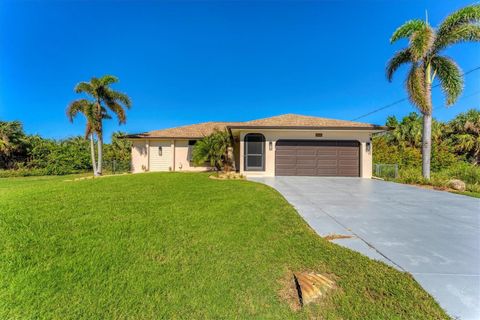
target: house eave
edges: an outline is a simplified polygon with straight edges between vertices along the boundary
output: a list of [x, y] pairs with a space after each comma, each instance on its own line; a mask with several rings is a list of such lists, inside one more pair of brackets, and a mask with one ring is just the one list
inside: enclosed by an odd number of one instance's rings
[[197, 140], [205, 138], [202, 136], [174, 136], [176, 137], [168, 136], [154, 136], [134, 135], [123, 136], [122, 138], [130, 140], [145, 140], [149, 139], [166, 140]]
[[226, 126], [230, 130], [241, 130], [245, 129], [254, 130], [302, 130], [306, 131], [317, 130], [340, 131], [369, 131], [376, 132], [387, 131], [391, 128], [384, 126], [362, 127], [351, 126], [349, 127], [343, 126], [247, 126], [249, 125], [243, 126]]

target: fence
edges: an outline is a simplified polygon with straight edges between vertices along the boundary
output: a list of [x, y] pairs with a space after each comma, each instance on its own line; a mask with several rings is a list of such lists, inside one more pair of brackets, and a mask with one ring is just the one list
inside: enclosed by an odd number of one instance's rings
[[389, 178], [393, 179], [398, 178], [398, 164], [374, 164], [374, 176], [382, 178]]
[[131, 171], [131, 165], [130, 161], [121, 160], [117, 160], [113, 159], [114, 160], [105, 160], [101, 163], [103, 163], [103, 170], [109, 173], [114, 174], [129, 172]]

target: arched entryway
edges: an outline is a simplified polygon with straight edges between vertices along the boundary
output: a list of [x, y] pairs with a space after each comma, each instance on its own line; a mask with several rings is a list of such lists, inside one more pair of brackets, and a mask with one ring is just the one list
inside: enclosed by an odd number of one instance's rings
[[245, 136], [244, 141], [244, 165], [245, 171], [265, 171], [265, 138], [263, 134], [257, 133], [250, 133]]

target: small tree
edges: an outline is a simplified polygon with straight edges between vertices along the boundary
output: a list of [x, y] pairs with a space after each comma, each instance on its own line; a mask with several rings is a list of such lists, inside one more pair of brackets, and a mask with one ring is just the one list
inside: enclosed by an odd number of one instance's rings
[[229, 149], [232, 145], [229, 133], [226, 131], [222, 131], [216, 130], [211, 134], [198, 141], [195, 145], [193, 150], [192, 159], [195, 165], [203, 165], [207, 163], [217, 171], [224, 170], [229, 172], [231, 165], [231, 160], [228, 153]]

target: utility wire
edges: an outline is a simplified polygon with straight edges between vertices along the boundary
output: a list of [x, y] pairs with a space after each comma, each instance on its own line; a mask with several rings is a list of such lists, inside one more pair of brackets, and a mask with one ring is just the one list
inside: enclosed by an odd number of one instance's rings
[[[391, 107], [398, 104], [408, 100], [408, 97], [406, 97], [399, 100], [393, 102], [369, 112], [353, 119], [350, 121], [354, 121], [368, 116], [375, 113]], [[472, 69], [462, 74], [462, 76], [468, 75], [469, 74], [480, 69], [480, 66], [477, 67]], [[440, 83], [439, 83], [431, 87], [434, 88], [438, 87], [442, 84]]]

